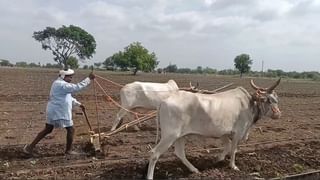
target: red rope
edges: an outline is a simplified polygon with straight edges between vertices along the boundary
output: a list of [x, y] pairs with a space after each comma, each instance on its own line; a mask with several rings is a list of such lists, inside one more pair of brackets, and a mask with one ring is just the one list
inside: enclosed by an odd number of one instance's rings
[[135, 112], [125, 108], [122, 106], [117, 102], [109, 95], [108, 94], [103, 88], [97, 80], [95, 80], [96, 83], [100, 88], [106, 96], [108, 100], [112, 102], [114, 105], [127, 111], [128, 112], [132, 113], [133, 114], [137, 117], [138, 116], [145, 116], [149, 114], [146, 114]]
[[120, 87], [123, 87], [123, 85], [122, 85], [110, 80], [97, 75], [94, 75], [97, 77], [104, 80], [109, 82]]
[[101, 134], [100, 130], [100, 126], [99, 117], [98, 111], [97, 96], [96, 89], [95, 85], [97, 81], [94, 79], [93, 84], [95, 99], [96, 112], [97, 116], [96, 114], [97, 120], [98, 129], [99, 137], [99, 144], [101, 141], [101, 135], [99, 134]]

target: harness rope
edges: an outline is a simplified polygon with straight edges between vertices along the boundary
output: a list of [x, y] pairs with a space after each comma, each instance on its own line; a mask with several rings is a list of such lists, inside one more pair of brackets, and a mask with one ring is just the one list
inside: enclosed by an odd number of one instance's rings
[[110, 80], [102, 77], [98, 75], [95, 74], [95, 76], [99, 78], [109, 82], [117, 86], [122, 87], [124, 86], [120, 84]]
[[98, 141], [99, 140], [100, 143], [101, 141], [101, 136], [100, 133], [101, 135], [100, 128], [100, 124], [99, 117], [98, 108], [97, 99], [96, 86], [96, 82], [95, 84], [96, 80], [94, 78], [93, 84], [95, 99], [95, 104], [97, 121], [98, 129], [99, 137]]
[[[139, 113], [134, 111], [129, 110], [122, 106], [109, 95], [97, 80], [95, 78], [95, 82], [102, 91], [106, 97], [106, 100], [111, 102], [116, 106], [120, 108], [125, 110], [126, 111], [135, 115], [136, 117], [150, 115], [147, 113], [148, 114], [143, 113]], [[104, 78], [103, 79], [103, 80], [107, 80], [109, 82], [113, 82], [113, 85], [114, 84], [118, 84], [110, 80], [108, 80]], [[99, 77], [100, 79], [100, 76], [96, 76]]]

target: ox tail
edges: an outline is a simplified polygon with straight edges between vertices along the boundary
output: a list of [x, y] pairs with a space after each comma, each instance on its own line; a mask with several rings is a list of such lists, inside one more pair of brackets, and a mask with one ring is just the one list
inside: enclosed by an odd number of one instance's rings
[[155, 119], [156, 125], [156, 135], [155, 146], [158, 142], [159, 138], [159, 126], [160, 112], [160, 108], [162, 103], [160, 103], [157, 109], [157, 115]]

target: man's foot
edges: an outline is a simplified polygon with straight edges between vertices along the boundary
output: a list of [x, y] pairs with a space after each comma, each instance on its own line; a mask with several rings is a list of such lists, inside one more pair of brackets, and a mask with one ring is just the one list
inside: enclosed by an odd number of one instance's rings
[[22, 150], [24, 154], [26, 154], [28, 156], [38, 158], [36, 157], [40, 157], [40, 155], [38, 153], [34, 152], [32, 148], [31, 149], [30, 145], [26, 144], [23, 148]]
[[27, 143], [23, 148], [23, 152], [28, 155], [32, 155], [33, 153], [33, 152], [29, 145]]

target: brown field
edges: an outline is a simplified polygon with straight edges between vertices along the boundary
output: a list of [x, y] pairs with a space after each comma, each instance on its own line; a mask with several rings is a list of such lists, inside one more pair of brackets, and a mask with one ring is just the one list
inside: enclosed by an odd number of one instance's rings
[[[29, 143], [44, 126], [45, 120], [45, 110], [51, 84], [57, 77], [57, 70], [39, 69], [22, 69], [0, 68], [0, 179], [24, 179], [28, 178], [47, 179], [122, 179], [140, 179], [144, 177], [149, 156], [149, 146], [154, 147], [156, 129], [154, 119], [140, 124], [141, 131], [135, 131], [130, 128], [104, 140], [106, 152], [105, 156], [95, 155], [88, 143], [88, 127], [80, 109], [75, 109], [73, 117], [76, 129], [75, 142], [75, 149], [86, 153], [86, 155], [70, 157], [64, 155], [65, 141], [65, 130], [57, 129], [39, 143], [36, 149], [41, 157], [33, 158], [26, 157], [21, 151], [24, 144]], [[195, 179], [205, 178], [216, 179], [251, 179], [257, 177], [264, 178], [281, 177], [288, 175], [312, 171], [320, 169], [320, 82], [282, 79], [281, 83], [276, 89], [280, 99], [280, 108], [282, 112], [282, 116], [279, 120], [263, 119], [259, 121], [251, 131], [248, 142], [242, 142], [236, 157], [236, 163], [241, 171], [237, 172], [232, 170], [228, 166], [228, 161], [217, 163], [216, 155], [222, 151], [216, 148], [221, 146], [219, 140], [209, 138], [191, 137], [186, 146], [187, 158], [202, 172], [198, 174], [191, 173], [173, 153], [171, 149], [160, 158], [155, 168], [155, 178], [166, 179], [170, 178]], [[249, 92], [253, 92], [250, 86], [248, 78], [244, 78], [219, 76], [163, 74], [140, 74], [136, 76], [120, 73], [95, 72], [101, 76], [123, 85], [136, 80], [142, 81], [163, 82], [172, 79], [176, 80], [180, 87], [187, 87], [190, 80], [194, 83], [199, 82], [201, 89], [213, 90], [232, 82], [235, 84], [231, 87], [244, 86]], [[118, 109], [110, 103], [106, 102], [102, 92], [97, 88], [98, 104], [98, 118], [100, 122], [101, 130], [105, 132], [109, 130]], [[92, 124], [97, 132], [97, 117], [94, 91], [92, 86], [74, 96], [87, 107], [87, 113]], [[118, 100], [119, 87], [97, 78], [108, 94]], [[257, 78], [255, 83], [261, 86], [271, 85], [276, 79], [269, 79]], [[90, 72], [78, 70], [72, 82], [78, 82]], [[126, 118], [124, 122], [129, 122]]]

